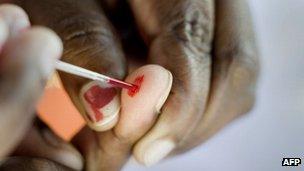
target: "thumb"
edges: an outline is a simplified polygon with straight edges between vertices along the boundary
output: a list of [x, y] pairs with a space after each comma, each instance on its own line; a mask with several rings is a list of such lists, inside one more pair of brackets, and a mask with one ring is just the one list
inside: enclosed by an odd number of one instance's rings
[[[98, 7], [101, 5], [94, 0], [79, 1], [65, 0], [42, 1], [24, 0], [21, 4], [29, 14], [31, 21], [35, 24], [41, 24], [50, 27], [63, 39], [64, 49], [62, 60], [75, 65], [120, 79], [124, 77], [126, 70], [125, 60], [121, 46], [117, 39], [110, 23], [107, 19], [101, 8]], [[114, 88], [108, 88], [95, 82], [90, 82], [86, 79], [64, 73], [60, 73], [61, 78], [64, 86], [71, 99], [85, 120], [92, 129], [99, 131], [109, 129], [115, 125], [118, 120], [118, 116], [120, 109], [120, 93]], [[93, 105], [97, 103], [99, 105]]]

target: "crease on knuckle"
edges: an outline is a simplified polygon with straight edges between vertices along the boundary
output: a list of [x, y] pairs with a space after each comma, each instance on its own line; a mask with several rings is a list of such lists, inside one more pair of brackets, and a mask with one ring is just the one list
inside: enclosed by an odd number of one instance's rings
[[80, 39], [83, 41], [88, 41], [92, 39], [97, 35], [102, 39], [100, 40], [109, 41], [113, 36], [113, 34], [109, 30], [112, 28], [107, 27], [107, 24], [101, 25], [101, 23], [107, 23], [106, 19], [102, 16], [98, 14], [92, 13], [88, 13], [90, 14], [82, 14], [74, 15], [71, 17], [66, 17], [58, 21], [56, 25], [54, 26], [58, 32], [58, 33], [63, 40], [63, 41], [67, 42], [71, 41], [75, 39]]
[[185, 8], [184, 15], [178, 17], [178, 19], [171, 23], [169, 27], [169, 31], [177, 41], [181, 43], [186, 49], [195, 54], [209, 53], [211, 49], [211, 42], [213, 37], [212, 32], [213, 25], [212, 24], [212, 17], [207, 7], [203, 7], [194, 3], [195, 4], [188, 4]]

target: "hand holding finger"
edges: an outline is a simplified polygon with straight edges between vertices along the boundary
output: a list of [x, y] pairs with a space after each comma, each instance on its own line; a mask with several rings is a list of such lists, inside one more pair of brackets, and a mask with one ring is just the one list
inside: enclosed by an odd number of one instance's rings
[[196, 127], [189, 137], [185, 140], [176, 153], [184, 152], [199, 145], [205, 141], [226, 125], [228, 123], [249, 111], [253, 107], [255, 99], [255, 89], [259, 68], [258, 54], [255, 39], [254, 32], [251, 20], [250, 11], [246, 2], [242, 0], [216, 0], [216, 22], [214, 46], [214, 60], [210, 96], [207, 109]]
[[149, 62], [161, 65], [172, 72], [174, 80], [171, 92], [157, 122], [149, 132], [139, 140], [135, 146], [134, 154], [137, 160], [146, 165], [151, 165], [161, 160], [177, 148], [195, 127], [198, 121], [202, 116], [206, 106], [208, 97], [211, 69], [211, 60], [210, 56], [212, 46], [214, 13], [213, 0], [199, 1], [195, 0], [179, 1], [163, 1], [161, 2], [153, 0], [145, 1], [135, 1], [130, 1], [136, 20], [147, 41], [148, 45], [150, 45]]
[[149, 130], [156, 120], [159, 112], [167, 97], [170, 91], [172, 80], [172, 74], [162, 67], [155, 65], [148, 65], [140, 68], [131, 73], [126, 79], [126, 81], [131, 82], [140, 86], [139, 92], [134, 93], [123, 90], [121, 99], [122, 103], [121, 118], [115, 127], [108, 131], [96, 134], [85, 128], [80, 134], [75, 137], [74, 141], [81, 150], [87, 162], [87, 170], [119, 170], [128, 159], [131, 153], [132, 148], [135, 142], [145, 134]]

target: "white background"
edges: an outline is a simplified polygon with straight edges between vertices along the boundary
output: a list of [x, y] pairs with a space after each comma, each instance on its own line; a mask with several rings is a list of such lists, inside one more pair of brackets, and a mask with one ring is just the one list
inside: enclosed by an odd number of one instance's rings
[[[138, 165], [132, 160], [124, 169], [124, 171], [163, 170], [172, 170], [176, 171], [193, 170], [197, 170], [216, 171], [220, 170], [237, 171], [250, 170], [254, 171], [259, 170], [267, 171], [274, 170], [303, 170], [304, 160], [304, 60], [304, 0], [250, 0], [250, 4], [254, 19], [261, 56], [262, 69], [259, 80], [257, 104], [255, 108], [250, 114], [232, 123], [202, 146], [183, 155], [165, 161], [151, 168], [146, 168]], [[281, 163], [283, 157], [302, 157], [302, 168], [282, 168]]]

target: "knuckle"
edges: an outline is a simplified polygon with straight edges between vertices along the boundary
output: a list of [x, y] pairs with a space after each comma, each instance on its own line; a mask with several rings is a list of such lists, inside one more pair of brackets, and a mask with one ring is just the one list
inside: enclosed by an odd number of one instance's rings
[[230, 103], [233, 115], [234, 116], [239, 116], [247, 113], [254, 107], [255, 101], [255, 93], [256, 85], [259, 69], [259, 63], [255, 46], [250, 45], [246, 47], [235, 46], [238, 48], [231, 48], [225, 51], [225, 58], [221, 58], [223, 63], [227, 62], [227, 72], [228, 70], [227, 79], [231, 96], [235, 100]]
[[[159, 60], [154, 61], [165, 61], [160, 57], [159, 53], [167, 58], [172, 61], [165, 60], [166, 63], [174, 63], [183, 64], [183, 66], [191, 67], [198, 64], [200, 65], [208, 63], [202, 67], [209, 67], [209, 62], [205, 60], [210, 58], [211, 47], [213, 36], [213, 23], [214, 19], [213, 8], [213, 3], [210, 1], [178, 1], [175, 3], [169, 2], [165, 1], [173, 7], [170, 9], [166, 9], [159, 7], [159, 15], [167, 16], [160, 19], [159, 24], [162, 30], [160, 32], [153, 41], [152, 46], [155, 52], [151, 55]], [[172, 65], [174, 64], [167, 64]]]
[[198, 60], [202, 60], [208, 56], [204, 55], [210, 53], [211, 49], [211, 42], [213, 38], [213, 23], [214, 19], [213, 10], [213, 5], [211, 1], [178, 1], [175, 3], [170, 2], [169, 0], [167, 5], [164, 1], [164, 6], [170, 5], [173, 7], [170, 9], [164, 9], [164, 7], [159, 7], [159, 15], [167, 16], [159, 19], [159, 24], [161, 28], [160, 33], [157, 37], [161, 37], [163, 42], [164, 40], [171, 49], [175, 49], [175, 52], [168, 52], [170, 48], [163, 49], [167, 52], [173, 56], [188, 56], [192, 58]]
[[223, 47], [218, 48], [220, 49], [215, 49], [216, 54], [215, 55], [219, 62], [226, 63], [228, 68], [237, 68], [234, 70], [240, 71], [239, 74], [243, 71], [248, 74], [253, 76], [258, 74], [259, 68], [259, 64], [258, 51], [255, 44], [254, 40], [248, 40], [247, 42], [232, 40], [229, 46]]
[[171, 22], [170, 27], [170, 32], [177, 41], [181, 43], [189, 50], [195, 54], [202, 53], [209, 53], [211, 48], [212, 32], [213, 28], [212, 21], [213, 19], [212, 12], [210, 12], [209, 8], [201, 6], [200, 4], [193, 3], [191, 4], [187, 4], [184, 13], [184, 15], [180, 16], [176, 19]]
[[[89, 13], [91, 14], [79, 14], [68, 17], [62, 19], [54, 26], [60, 36], [65, 42], [69, 42], [75, 39], [83, 44], [87, 42], [84, 41], [90, 41], [96, 39], [94, 38], [98, 38], [99, 41], [106, 42], [112, 40], [113, 35], [111, 31], [110, 32], [111, 28], [108, 25], [106, 20], [102, 15], [93, 13]], [[101, 24], [101, 23], [105, 23], [106, 24]], [[79, 39], [81, 40], [83, 41], [79, 41]]]
[[63, 60], [70, 63], [95, 71], [104, 73], [117, 78], [124, 78], [126, 69], [125, 62], [121, 47], [119, 43], [116, 38], [116, 36], [109, 25], [105, 17], [99, 14], [94, 14], [93, 12], [89, 14], [84, 14], [74, 15], [63, 19], [58, 22], [55, 29], [59, 35], [63, 39], [64, 45]]
[[221, 73], [224, 74], [230, 79], [232, 84], [234, 88], [239, 88], [250, 87], [255, 84], [260, 69], [257, 49], [254, 43], [249, 43], [234, 42], [232, 41], [231, 45], [227, 47], [223, 47], [215, 50], [216, 54], [216, 61], [217, 65], [222, 67], [225, 72]]
[[240, 52], [242, 53], [238, 53], [233, 60], [231, 67], [232, 81], [234, 82], [232, 82], [235, 87], [249, 87], [249, 89], [253, 83], [254, 85], [257, 79], [257, 77], [259, 68], [259, 64], [256, 55], [245, 53], [247, 52]]

